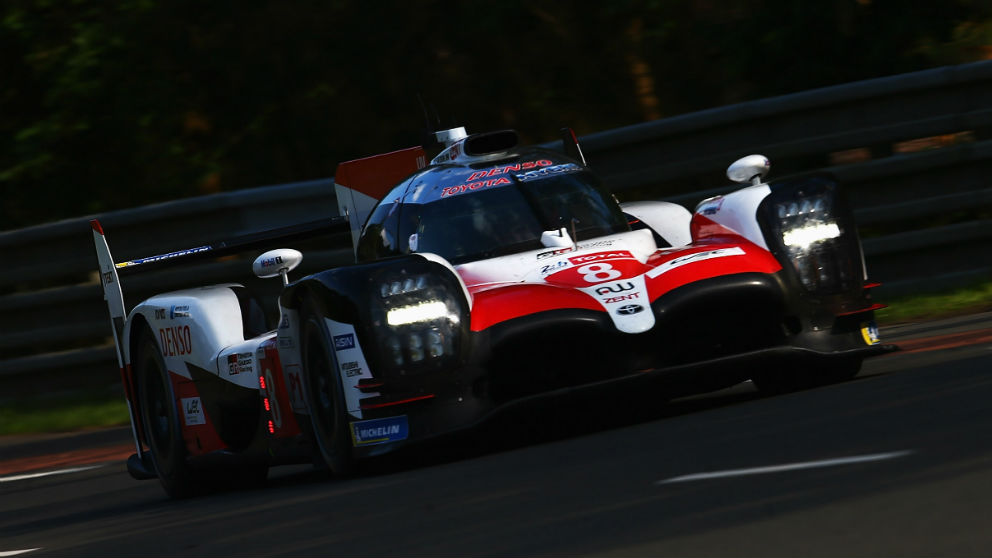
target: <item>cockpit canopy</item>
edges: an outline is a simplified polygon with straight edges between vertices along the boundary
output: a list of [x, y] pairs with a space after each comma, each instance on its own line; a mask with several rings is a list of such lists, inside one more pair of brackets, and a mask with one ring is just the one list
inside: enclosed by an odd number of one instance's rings
[[429, 252], [437, 254], [456, 264], [542, 248], [541, 237], [543, 231], [566, 229], [575, 241], [631, 230], [614, 197], [587, 168], [555, 152], [533, 149], [501, 161], [469, 166], [449, 165], [432, 166], [406, 180], [387, 194], [371, 214], [359, 240], [357, 254], [359, 262], [414, 252]]

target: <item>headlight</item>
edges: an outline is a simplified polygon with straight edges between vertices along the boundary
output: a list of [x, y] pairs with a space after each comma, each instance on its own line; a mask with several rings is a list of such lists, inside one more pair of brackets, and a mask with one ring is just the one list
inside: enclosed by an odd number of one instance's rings
[[388, 272], [379, 277], [375, 291], [379, 297], [373, 304], [378, 309], [375, 327], [388, 363], [404, 372], [423, 369], [455, 357], [464, 309], [457, 298], [450, 293], [457, 293], [446, 277], [440, 277], [433, 274], [415, 274], [396, 276]]
[[775, 185], [759, 211], [762, 216], [762, 225], [768, 245], [784, 264], [791, 264], [801, 284], [809, 291], [819, 295], [839, 293], [859, 286], [863, 273], [858, 242], [851, 216], [839, 197], [836, 182], [826, 177], [818, 176]]
[[420, 302], [412, 305], [393, 308], [387, 311], [387, 323], [391, 326], [399, 326], [426, 322], [430, 322], [441, 319], [446, 319], [456, 324], [458, 323], [458, 315], [450, 312], [446, 304], [440, 301], [430, 301]]

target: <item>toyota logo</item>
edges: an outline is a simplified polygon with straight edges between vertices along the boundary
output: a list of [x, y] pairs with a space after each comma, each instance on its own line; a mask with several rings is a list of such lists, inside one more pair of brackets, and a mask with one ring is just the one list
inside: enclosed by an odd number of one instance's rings
[[622, 315], [630, 315], [641, 312], [644, 309], [642, 305], [631, 304], [620, 307], [616, 310], [617, 314]]

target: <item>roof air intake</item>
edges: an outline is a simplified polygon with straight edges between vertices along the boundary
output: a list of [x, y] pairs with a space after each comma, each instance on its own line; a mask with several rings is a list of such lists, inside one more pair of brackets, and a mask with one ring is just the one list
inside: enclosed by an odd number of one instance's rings
[[518, 145], [518, 134], [513, 130], [504, 130], [495, 132], [470, 135], [464, 142], [464, 151], [466, 155], [473, 156], [477, 156], [506, 151], [515, 147]]

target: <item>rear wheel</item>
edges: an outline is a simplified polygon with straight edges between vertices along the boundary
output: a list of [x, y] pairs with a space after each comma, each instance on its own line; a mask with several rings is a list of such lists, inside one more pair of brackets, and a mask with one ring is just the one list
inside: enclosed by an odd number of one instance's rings
[[353, 472], [354, 466], [346, 405], [344, 400], [336, 358], [331, 342], [331, 337], [325, 320], [311, 299], [305, 302], [301, 317], [302, 353], [306, 393], [314, 437], [318, 452], [332, 472], [338, 475], [347, 475]]
[[181, 430], [179, 412], [172, 385], [162, 357], [151, 331], [143, 329], [139, 341], [135, 369], [139, 404], [145, 440], [152, 454], [154, 467], [162, 485], [168, 495], [173, 498], [182, 498], [190, 496], [196, 491], [196, 479], [186, 463], [186, 450]]

